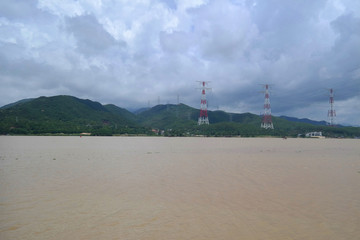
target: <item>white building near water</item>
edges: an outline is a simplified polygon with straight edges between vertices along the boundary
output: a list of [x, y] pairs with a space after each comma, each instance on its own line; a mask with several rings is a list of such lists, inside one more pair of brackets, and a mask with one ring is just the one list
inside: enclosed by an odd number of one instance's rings
[[310, 132], [305, 134], [306, 137], [309, 137], [312, 138], [310, 137], [315, 138], [322, 138], [323, 136], [322, 137], [322, 132]]

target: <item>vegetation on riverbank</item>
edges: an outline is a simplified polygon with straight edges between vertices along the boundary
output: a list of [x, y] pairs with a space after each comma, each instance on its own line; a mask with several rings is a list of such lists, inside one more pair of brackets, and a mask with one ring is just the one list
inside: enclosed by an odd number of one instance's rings
[[304, 136], [306, 132], [321, 131], [325, 137], [338, 137], [351, 138], [360, 136], [360, 127], [332, 127], [320, 124], [314, 124], [298, 121], [291, 121], [282, 117], [273, 117], [274, 129], [260, 129], [261, 116], [249, 113], [229, 113], [222, 111], [209, 111], [210, 125], [197, 126], [197, 121], [199, 110], [183, 104], [176, 105], [170, 104], [156, 106], [142, 111], [135, 114], [125, 109], [111, 104], [105, 105], [89, 100], [85, 100], [70, 96], [55, 96], [53, 97], [43, 97], [25, 100], [5, 106], [0, 109], [0, 134], [29, 135], [79, 135], [83, 133], [100, 136], [123, 135], [153, 135], [176, 136], [227, 136], [232, 137], [236, 136], [247, 137], [270, 136], [281, 137], [286, 136], [293, 137]]

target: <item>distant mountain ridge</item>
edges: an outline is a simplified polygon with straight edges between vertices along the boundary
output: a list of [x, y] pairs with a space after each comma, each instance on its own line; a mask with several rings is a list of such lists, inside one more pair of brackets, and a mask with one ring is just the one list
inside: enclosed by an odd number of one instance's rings
[[198, 126], [197, 122], [199, 114], [199, 110], [183, 104], [172, 104], [158, 105], [151, 108], [143, 108], [135, 114], [125, 109], [112, 104], [101, 105], [103, 104], [87, 99], [81, 99], [71, 96], [61, 95], [57, 96], [21, 100], [4, 106], [0, 109], [0, 134], [77, 134], [87, 132], [96, 135], [131, 134], [142, 134], [151, 135], [155, 133], [154, 129], [164, 130], [166, 134], [174, 136], [195, 135], [224, 136], [258, 136], [267, 135], [282, 136], [286, 135], [291, 136], [301, 135], [310, 131], [322, 131], [329, 136], [360, 136], [360, 128], [351, 127], [333, 128], [326, 126], [326, 121], [315, 121], [307, 119], [300, 119], [283, 116], [279, 117], [273, 116], [274, 130], [260, 128], [262, 117], [251, 113], [229, 113], [222, 111], [208, 111], [210, 126]]
[[301, 118], [301, 119], [293, 117], [284, 116], [280, 116], [280, 118], [285, 119], [289, 121], [297, 122], [308, 123], [314, 125], [320, 125], [325, 126], [329, 124], [325, 121], [317, 121], [306, 118]]
[[[146, 112], [150, 110], [153, 111], [163, 107], [167, 105], [158, 105], [151, 108], [141, 108], [131, 111], [124, 108], [119, 107], [113, 104], [101, 105], [101, 103], [95, 102], [88, 99], [80, 99], [73, 97], [79, 101], [90, 107], [94, 109], [103, 110], [113, 112], [120, 114], [125, 114], [129, 118], [134, 120], [136, 118], [135, 115], [143, 115], [142, 113]], [[236, 122], [244, 122], [244, 114], [245, 114], [249, 117], [254, 118], [254, 114], [249, 113], [237, 114], [239, 113], [229, 113], [219, 110], [214, 111], [209, 111], [209, 117], [212, 123], [227, 121], [225, 119]], [[279, 118], [285, 119], [289, 121], [295, 122], [308, 123], [314, 125], [321, 125], [326, 126], [328, 122], [324, 121], [317, 121], [306, 118], [300, 118], [285, 116], [279, 116]], [[9, 108], [25, 103], [32, 101], [37, 98], [30, 98], [28, 99], [23, 99], [16, 102], [5, 105], [0, 108], [1, 109], [5, 109]], [[192, 117], [195, 121], [198, 116], [197, 115], [199, 110], [188, 106], [188, 111], [191, 111]], [[58, 95], [65, 97], [71, 97], [73, 96], [62, 95]], [[173, 104], [166, 104], [170, 106], [176, 106]], [[195, 110], [195, 115], [197, 116], [193, 116]], [[181, 104], [185, 106], [187, 105]]]

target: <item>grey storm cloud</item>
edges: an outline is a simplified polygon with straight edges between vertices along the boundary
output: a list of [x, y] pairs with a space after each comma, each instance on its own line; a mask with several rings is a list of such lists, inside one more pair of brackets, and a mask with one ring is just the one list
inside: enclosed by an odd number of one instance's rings
[[36, 6], [37, 1], [35, 0], [30, 0], [26, 1], [11, 1], [13, 2], [5, 1], [1, 1], [0, 4], [0, 16], [6, 17], [7, 18], [11, 20], [27, 18], [28, 18], [35, 15], [33, 14], [40, 14], [37, 12], [39, 12]]
[[76, 44], [79, 51], [86, 55], [89, 54], [98, 54], [107, 50], [113, 47], [121, 47], [126, 44], [123, 42], [116, 41], [113, 36], [110, 35], [97, 20], [93, 15], [82, 15], [84, 16], [69, 17], [65, 19], [66, 28], [69, 33], [73, 35], [76, 40], [77, 44]]
[[355, 0], [340, 0], [298, 1], [274, 0], [263, 1], [249, 0], [204, 0], [182, 1], [171, 0], [117, 1], [112, 2], [83, 0], [75, 1], [46, 0], [16, 1], [5, 0], [0, 2], [0, 95], [0, 106], [25, 98], [47, 95], [67, 94], [130, 108], [136, 108], [156, 104], [158, 99], [163, 103], [176, 103], [178, 94], [183, 103], [199, 108], [200, 96], [197, 81], [210, 81], [211, 90], [208, 95], [210, 109], [219, 109], [227, 111], [261, 113], [263, 103], [262, 84], [271, 83], [271, 102], [273, 114], [312, 118], [316, 120], [326, 120], [328, 105], [328, 89], [333, 88], [335, 92], [335, 105], [338, 123], [360, 125], [360, 29], [360, 2]]

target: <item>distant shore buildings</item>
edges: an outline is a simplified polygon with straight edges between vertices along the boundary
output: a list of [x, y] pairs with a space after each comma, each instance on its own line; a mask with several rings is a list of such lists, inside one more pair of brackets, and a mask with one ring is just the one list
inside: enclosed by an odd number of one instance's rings
[[305, 137], [312, 138], [324, 138], [324, 136], [322, 136], [322, 132], [308, 132], [310, 133], [306, 133], [305, 136]]

